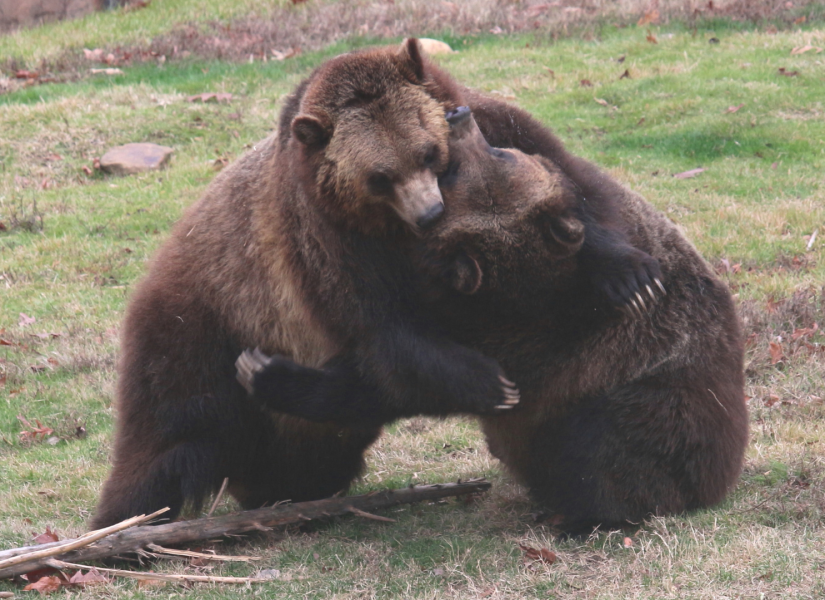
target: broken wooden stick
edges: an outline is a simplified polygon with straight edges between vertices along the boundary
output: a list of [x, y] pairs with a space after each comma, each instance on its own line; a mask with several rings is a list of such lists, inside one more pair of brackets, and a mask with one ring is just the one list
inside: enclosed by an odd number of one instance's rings
[[161, 546], [182, 544], [221, 536], [241, 534], [256, 530], [267, 530], [273, 527], [327, 517], [349, 514], [361, 515], [373, 510], [422, 501], [482, 492], [490, 489], [490, 484], [481, 478], [464, 482], [417, 486], [371, 493], [359, 496], [341, 497], [291, 504], [280, 504], [275, 506], [225, 515], [150, 526], [134, 526], [136, 520], [142, 522], [154, 516], [133, 518], [106, 529], [88, 533], [78, 539], [0, 551], [0, 579], [10, 577], [48, 566], [50, 561], [58, 560], [65, 563], [75, 563], [137, 552], [151, 545]]

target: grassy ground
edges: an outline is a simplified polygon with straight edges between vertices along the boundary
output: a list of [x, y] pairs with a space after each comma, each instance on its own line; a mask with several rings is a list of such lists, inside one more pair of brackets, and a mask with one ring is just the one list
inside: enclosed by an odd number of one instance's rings
[[[561, 540], [531, 518], [532, 505], [489, 455], [472, 421], [415, 419], [394, 424], [369, 454], [369, 470], [353, 492], [484, 475], [494, 482], [494, 491], [472, 504], [455, 501], [390, 510], [394, 525], [344, 518], [222, 545], [220, 551], [262, 555], [257, 566], [215, 566], [212, 574], [249, 575], [262, 568], [280, 570], [280, 579], [251, 589], [199, 586], [200, 597], [276, 595], [287, 598], [813, 598], [825, 595], [825, 431], [823, 339], [813, 323], [825, 325], [822, 242], [825, 237], [825, 140], [823, 56], [814, 50], [792, 55], [794, 47], [825, 47], [822, 22], [808, 20], [798, 28], [717, 20], [622, 28], [589, 24], [582, 36], [552, 38], [534, 34], [449, 36], [458, 52], [439, 61], [459, 79], [525, 107], [554, 128], [574, 151], [598, 162], [680, 224], [737, 295], [749, 340], [747, 361], [752, 431], [742, 483], [722, 506], [690, 515], [652, 520], [635, 532], [601, 532], [585, 540]], [[215, 159], [233, 159], [272, 129], [281, 100], [316, 63], [362, 42], [356, 39], [282, 61], [245, 63], [205, 60], [195, 51], [187, 59], [124, 63], [122, 75], [24, 87], [0, 96], [0, 501], [0, 548], [24, 545], [48, 526], [64, 537], [82, 533], [107, 470], [112, 437], [114, 368], [119, 322], [130, 288], [184, 206], [195, 200], [215, 174]], [[115, 44], [118, 35], [163, 36], [178, 22], [217, 17], [211, 4], [177, 1], [180, 12], [166, 13], [161, 1], [134, 13], [101, 15], [0, 38], [0, 52], [59, 64], [62, 51]], [[175, 147], [173, 165], [164, 172], [119, 179], [84, 172], [109, 146], [133, 141], [152, 141]], [[167, 597], [177, 590], [119, 581], [84, 593], [92, 596]], [[560, 557], [554, 565], [527, 560], [517, 544], [550, 548]], [[203, 92], [231, 92], [229, 104], [189, 104], [186, 96]], [[17, 417], [55, 430], [32, 441], [19, 435], [30, 428]], [[191, 572], [195, 567], [175, 561], [152, 566], [156, 571]], [[233, 4], [231, 19], [264, 5], [251, 0]], [[84, 33], [83, 24], [111, 24], [111, 38], [96, 26]], [[698, 168], [706, 171], [682, 180], [671, 175]], [[16, 588], [2, 581], [0, 591]]]

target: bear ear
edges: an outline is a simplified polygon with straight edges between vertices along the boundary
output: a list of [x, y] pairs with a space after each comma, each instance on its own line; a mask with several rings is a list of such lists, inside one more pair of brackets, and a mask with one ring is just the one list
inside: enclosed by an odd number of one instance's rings
[[293, 120], [291, 124], [292, 133], [299, 142], [308, 147], [323, 146], [329, 140], [330, 134], [327, 127], [316, 117], [305, 114], [299, 114]]
[[417, 38], [407, 38], [402, 43], [398, 55], [399, 59], [411, 70], [415, 78], [415, 83], [423, 83], [425, 79], [425, 60], [423, 55], [423, 51]]
[[556, 258], [562, 259], [574, 255], [581, 247], [583, 243], [585, 234], [585, 229], [583, 223], [576, 217], [569, 215], [563, 215], [559, 216], [553, 216], [545, 219], [543, 224], [544, 234], [549, 241], [553, 242], [556, 249]]
[[451, 267], [448, 279], [451, 286], [457, 291], [464, 294], [469, 295], [475, 294], [482, 284], [483, 274], [480, 265], [476, 259], [463, 252], [459, 252], [455, 258]]

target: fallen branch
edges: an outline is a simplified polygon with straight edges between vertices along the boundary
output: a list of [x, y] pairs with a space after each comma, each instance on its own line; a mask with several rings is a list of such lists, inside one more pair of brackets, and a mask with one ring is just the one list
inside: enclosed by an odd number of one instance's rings
[[74, 550], [89, 546], [98, 540], [139, 524], [149, 521], [170, 509], [166, 507], [149, 515], [136, 516], [106, 528], [89, 532], [78, 538], [30, 547], [15, 549], [7, 551], [11, 556], [0, 560], [0, 572], [21, 564], [65, 554]]
[[67, 564], [106, 558], [139, 551], [152, 545], [161, 546], [182, 544], [221, 536], [241, 534], [257, 530], [265, 531], [277, 526], [351, 513], [360, 514], [383, 508], [422, 501], [487, 491], [491, 485], [482, 479], [464, 482], [418, 486], [372, 493], [360, 496], [336, 497], [316, 501], [287, 504], [219, 516], [151, 526], [133, 526], [156, 516], [136, 517], [105, 529], [88, 533], [76, 539], [35, 546], [0, 551], [0, 580], [54, 564], [48, 562], [56, 560]]

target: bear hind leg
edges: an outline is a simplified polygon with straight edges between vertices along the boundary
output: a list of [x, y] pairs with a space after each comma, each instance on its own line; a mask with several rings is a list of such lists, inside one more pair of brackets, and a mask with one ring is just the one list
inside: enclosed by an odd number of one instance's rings
[[95, 515], [91, 523], [93, 529], [103, 528], [134, 516], [151, 513], [165, 507], [171, 508], [161, 518], [173, 521], [187, 504], [197, 511], [207, 496], [216, 490], [223, 478], [220, 471], [219, 451], [212, 442], [186, 442], [177, 445], [151, 458], [140, 455], [117, 463], [104, 485]]

